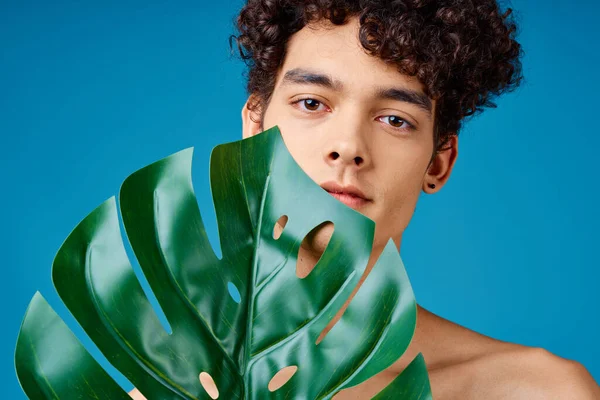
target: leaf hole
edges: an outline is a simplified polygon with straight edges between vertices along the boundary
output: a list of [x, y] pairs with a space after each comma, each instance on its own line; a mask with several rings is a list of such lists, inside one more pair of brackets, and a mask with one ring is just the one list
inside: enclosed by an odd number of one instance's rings
[[286, 215], [282, 215], [276, 222], [273, 231], [273, 237], [276, 241], [277, 240], [279, 239], [288, 221], [288, 216]]
[[201, 372], [199, 376], [200, 383], [207, 393], [212, 399], [216, 399], [219, 397], [219, 393], [214, 381], [210, 374], [209, 374], [205, 372]]
[[274, 392], [280, 388], [290, 380], [297, 371], [298, 367], [294, 365], [295, 366], [289, 366], [283, 368], [274, 375], [268, 383], [268, 387], [269, 391]]
[[302, 242], [299, 249], [297, 259], [296, 274], [298, 278], [303, 279], [307, 277], [312, 271], [320, 259], [332, 236], [334, 225], [331, 221], [325, 221], [311, 230], [305, 237]]
[[231, 282], [228, 282], [227, 286], [230, 295], [235, 302], [239, 304], [241, 301], [241, 296], [239, 291], [235, 285]]

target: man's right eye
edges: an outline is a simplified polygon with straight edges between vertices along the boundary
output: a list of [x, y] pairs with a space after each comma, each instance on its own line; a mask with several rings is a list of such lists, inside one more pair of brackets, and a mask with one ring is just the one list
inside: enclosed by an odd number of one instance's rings
[[301, 98], [294, 101], [291, 104], [295, 106], [300, 108], [300, 110], [304, 112], [311, 113], [315, 111], [317, 111], [319, 106], [324, 104], [318, 100], [308, 97], [304, 97], [306, 98]]

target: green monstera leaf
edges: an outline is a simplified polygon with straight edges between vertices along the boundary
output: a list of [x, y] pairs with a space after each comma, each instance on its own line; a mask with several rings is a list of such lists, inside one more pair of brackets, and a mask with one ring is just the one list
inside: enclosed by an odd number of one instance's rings
[[[213, 399], [200, 381], [201, 372], [212, 377], [220, 399], [330, 399], [340, 390], [354, 386], [389, 366], [404, 353], [412, 338], [416, 323], [416, 301], [397, 249], [391, 239], [340, 320], [317, 345], [317, 338], [348, 298], [366, 268], [372, 246], [375, 222], [332, 197], [308, 177], [289, 154], [277, 126], [254, 137], [214, 147], [210, 161], [211, 188], [217, 216], [222, 258], [217, 257], [209, 242], [193, 190], [191, 175], [192, 149], [183, 150], [137, 171], [126, 179], [120, 190], [120, 212], [128, 239], [140, 266], [169, 323], [172, 332], [165, 331], [132, 268], [121, 238], [116, 201], [113, 196], [88, 215], [71, 233], [56, 254], [51, 277], [62, 300], [105, 357], [149, 399]], [[28, 307], [18, 338], [15, 357], [17, 375], [26, 394], [33, 399], [129, 399], [128, 395], [98, 364], [38, 292]], [[379, 399], [431, 399], [430, 388], [423, 357], [419, 354], [404, 372], [374, 398]], [[323, 254], [309, 275], [300, 279], [296, 274], [296, 261], [301, 241], [312, 229], [327, 220], [334, 224], [334, 231]], [[267, 385], [277, 372], [288, 366], [297, 366], [295, 374], [281, 387], [271, 392]], [[274, 238], [274, 225], [283, 215], [288, 218], [281, 236]]]

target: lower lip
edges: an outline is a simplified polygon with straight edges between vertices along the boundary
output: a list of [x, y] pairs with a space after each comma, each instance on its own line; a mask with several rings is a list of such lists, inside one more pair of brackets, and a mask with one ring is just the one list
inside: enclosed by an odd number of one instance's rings
[[363, 206], [369, 202], [370, 201], [363, 198], [354, 196], [349, 194], [341, 193], [337, 193], [327, 192], [329, 193], [334, 197], [343, 203], [353, 208], [358, 208]]

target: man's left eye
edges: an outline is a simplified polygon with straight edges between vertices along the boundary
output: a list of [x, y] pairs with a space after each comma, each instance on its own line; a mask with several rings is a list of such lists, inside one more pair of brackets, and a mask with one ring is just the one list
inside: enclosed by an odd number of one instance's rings
[[[388, 115], [390, 116], [378, 117], [383, 119], [387, 118], [389, 122], [389, 125], [395, 128], [402, 129], [413, 129], [413, 128], [412, 124], [405, 120], [397, 116], [393, 115]], [[404, 128], [402, 128], [403, 124], [406, 124]]]

